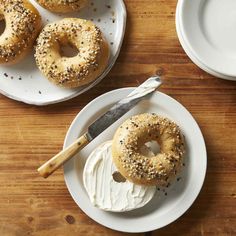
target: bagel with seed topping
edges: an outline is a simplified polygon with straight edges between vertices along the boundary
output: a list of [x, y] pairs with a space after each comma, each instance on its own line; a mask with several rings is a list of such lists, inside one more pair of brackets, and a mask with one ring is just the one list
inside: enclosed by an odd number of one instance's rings
[[[172, 121], [166, 118], [153, 114], [146, 113], [138, 115], [132, 117], [123, 123], [117, 130], [114, 136], [112, 144], [112, 152], [113, 160], [117, 168], [124, 177], [135, 184], [165, 186], [169, 184], [179, 172], [183, 163], [185, 150], [184, 139], [178, 126]], [[156, 141], [160, 147], [160, 152], [152, 157], [148, 157], [141, 153], [141, 149], [146, 143], [151, 141]]]
[[37, 0], [38, 3], [43, 7], [48, 10], [53, 12], [64, 13], [78, 11], [82, 8], [86, 6], [88, 4], [88, 0]]
[[[42, 31], [37, 40], [35, 56], [36, 62], [39, 68], [49, 81], [59, 86], [67, 88], [76, 88], [87, 84], [93, 81], [104, 71], [107, 66], [109, 57], [109, 48], [108, 44], [99, 28], [90, 21], [76, 18], [65, 18], [63, 20], [49, 24]], [[62, 56], [61, 48], [69, 44], [77, 48], [78, 52], [75, 56], [71, 57]]]
[[5, 21], [5, 29], [0, 38], [0, 64], [13, 64], [19, 61], [30, 52], [32, 48], [36, 38], [41, 30], [41, 18], [36, 8], [27, 0], [0, 0], [0, 19]]

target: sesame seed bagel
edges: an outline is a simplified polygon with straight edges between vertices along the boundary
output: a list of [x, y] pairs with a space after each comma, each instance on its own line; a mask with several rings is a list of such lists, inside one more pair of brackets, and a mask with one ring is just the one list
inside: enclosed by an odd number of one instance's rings
[[21, 60], [25, 56], [29, 53], [32, 48], [36, 38], [41, 30], [41, 18], [38, 11], [36, 9], [28, 0], [0, 0], [0, 14], [5, 21], [6, 26], [4, 31], [0, 37], [0, 64], [13, 64]]
[[[152, 185], [165, 186], [169, 184], [179, 172], [182, 166], [185, 149], [184, 144], [184, 139], [178, 126], [172, 121], [166, 118], [161, 117], [155, 114], [150, 114], [146, 113], [144, 114], [136, 115], [125, 121], [117, 130], [114, 136], [112, 146], [112, 152], [113, 160], [117, 168], [123, 176], [133, 183], [144, 185]], [[156, 141], [160, 147], [160, 152], [152, 157], [148, 157], [142, 154], [141, 149], [145, 143], [150, 142], [151, 141]]]
[[88, 0], [37, 0], [37, 1], [40, 5], [48, 10], [53, 12], [64, 13], [78, 11], [82, 8], [86, 6], [88, 2]]
[[[109, 46], [98, 27], [94, 25], [91, 21], [75, 18], [65, 18], [63, 20], [49, 24], [42, 31], [37, 40], [35, 56], [36, 62], [42, 73], [53, 83], [62, 87], [69, 88], [75, 88], [89, 83], [95, 80], [105, 69], [108, 63], [109, 55]], [[60, 49], [64, 46], [69, 44], [77, 48], [78, 54], [72, 57], [67, 57], [63, 56]]]

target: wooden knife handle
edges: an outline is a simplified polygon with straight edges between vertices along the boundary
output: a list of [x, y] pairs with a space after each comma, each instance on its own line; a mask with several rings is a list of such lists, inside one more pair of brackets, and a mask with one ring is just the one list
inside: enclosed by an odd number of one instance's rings
[[46, 178], [49, 176], [62, 165], [68, 160], [71, 158], [79, 151], [89, 143], [89, 141], [86, 133], [79, 138], [73, 143], [65, 149], [60, 152], [45, 163], [40, 167], [38, 169], [39, 174], [43, 177]]

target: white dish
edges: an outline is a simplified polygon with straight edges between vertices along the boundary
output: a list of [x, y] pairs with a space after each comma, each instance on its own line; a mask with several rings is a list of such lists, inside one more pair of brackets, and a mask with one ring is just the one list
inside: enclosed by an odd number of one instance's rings
[[186, 45], [200, 62], [208, 67], [209, 69], [221, 74], [232, 77], [236, 76], [236, 45], [235, 43], [236, 37], [235, 26], [236, 28], [235, 19], [236, 15], [234, 10], [236, 6], [236, 2], [233, 0], [220, 1], [222, 0], [179, 0], [178, 4], [179, 10], [179, 22]]
[[[127, 232], [144, 232], [154, 230], [162, 227], [172, 222], [181, 216], [192, 204], [199, 193], [205, 178], [206, 166], [207, 161], [205, 143], [200, 130], [196, 122], [189, 112], [179, 103], [171, 97], [156, 91], [150, 99], [139, 104], [105, 131], [74, 157], [64, 165], [64, 175], [66, 184], [71, 195], [79, 207], [91, 218], [101, 224], [112, 229]], [[143, 113], [144, 112], [154, 112], [167, 117], [175, 121], [180, 127], [186, 137], [187, 151], [185, 166], [181, 174], [181, 181], [176, 181], [166, 190], [161, 189], [147, 205], [142, 208], [130, 212], [122, 213], [113, 213], [100, 210], [92, 206], [83, 184], [83, 170], [86, 159], [92, 151], [100, 144], [108, 140], [112, 139], [115, 131], [122, 122], [132, 115]], [[76, 116], [69, 129], [64, 142], [64, 148], [71, 144], [80, 135], [85, 132], [90, 123], [94, 121], [112, 105], [126, 96], [134, 89], [131, 88], [124, 88], [109, 92], [97, 98], [91, 102]]]
[[103, 32], [110, 45], [111, 53], [108, 66], [107, 67], [103, 74], [90, 84], [77, 89], [64, 89], [56, 86], [49, 82], [40, 72], [37, 67], [33, 56], [33, 52], [19, 64], [11, 66], [0, 66], [0, 93], [12, 99], [30, 104], [39, 105], [46, 105], [56, 103], [70, 99], [83, 93], [94, 86], [102, 80], [111, 69], [115, 62], [119, 54], [122, 43], [125, 30], [126, 20], [126, 11], [125, 6], [122, 0], [94, 0], [85, 8], [78, 13], [68, 14], [54, 14], [40, 7], [35, 1], [31, 0], [31, 1], [37, 8], [40, 12], [43, 19], [44, 24], [58, 20], [67, 17], [77, 17], [92, 20]]
[[188, 46], [186, 42], [183, 33], [182, 35], [182, 30], [179, 21], [180, 16], [179, 9], [179, 0], [177, 5], [176, 12], [176, 29], [179, 40], [181, 45], [185, 52], [188, 56], [193, 62], [194, 63], [200, 68], [206, 72], [218, 78], [229, 80], [236, 80], [236, 77], [233, 77], [222, 74], [215, 71], [209, 68], [200, 61], [199, 60], [194, 54]]

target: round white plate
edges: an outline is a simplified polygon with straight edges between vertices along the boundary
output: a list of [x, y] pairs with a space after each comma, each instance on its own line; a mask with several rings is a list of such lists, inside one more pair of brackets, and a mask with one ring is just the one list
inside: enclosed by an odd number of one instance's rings
[[70, 99], [83, 93], [101, 81], [111, 69], [115, 62], [119, 54], [122, 43], [125, 30], [126, 20], [126, 11], [125, 6], [122, 0], [92, 0], [86, 8], [82, 9], [80, 13], [66, 14], [54, 14], [40, 7], [35, 1], [31, 0], [31, 1], [37, 8], [40, 12], [43, 19], [44, 24], [58, 20], [67, 17], [77, 17], [92, 20], [103, 32], [110, 45], [111, 54], [108, 65], [103, 74], [90, 84], [77, 89], [64, 89], [56, 86], [49, 82], [40, 72], [37, 67], [33, 56], [33, 52], [19, 64], [11, 66], [0, 66], [0, 93], [10, 98], [30, 104], [39, 105], [46, 105], [56, 103]]
[[184, 37], [188, 46], [196, 57], [205, 65], [212, 70], [218, 73], [233, 77], [236, 76], [236, 43], [235, 45], [236, 37], [236, 33], [235, 29], [236, 25], [236, 11], [235, 13], [236, 4], [236, 0], [227, 0], [223, 1], [219, 0], [179, 0], [179, 23], [182, 30], [182, 34]]
[[[206, 150], [204, 140], [200, 130], [196, 122], [189, 112], [179, 103], [171, 97], [156, 91], [150, 99], [140, 103], [100, 135], [74, 157], [64, 165], [64, 175], [66, 184], [71, 195], [79, 207], [91, 218], [101, 224], [112, 229], [125, 232], [144, 232], [154, 230], [165, 226], [180, 217], [192, 204], [199, 193], [204, 181], [207, 161]], [[115, 131], [121, 123], [133, 115], [145, 112], [153, 112], [168, 117], [176, 122], [180, 127], [186, 138], [187, 154], [184, 168], [177, 180], [168, 189], [160, 189], [151, 201], [144, 207], [130, 212], [120, 213], [116, 213], [106, 212], [98, 209], [91, 204], [83, 184], [83, 170], [86, 159], [92, 151], [100, 144], [108, 140], [112, 139]], [[71, 144], [74, 140], [85, 132], [90, 123], [94, 121], [112, 105], [126, 96], [134, 89], [130, 88], [124, 88], [109, 92], [97, 98], [88, 104], [77, 116], [72, 123], [66, 136], [64, 144], [64, 148]]]
[[209, 68], [200, 61], [198, 59], [191, 50], [188, 46], [185, 39], [183, 33], [182, 35], [182, 30], [180, 25], [179, 22], [180, 14], [179, 7], [180, 3], [179, 5], [179, 0], [177, 5], [176, 12], [176, 29], [179, 40], [181, 45], [185, 52], [192, 61], [194, 63], [200, 68], [210, 74], [218, 78], [220, 78], [228, 80], [236, 80], [236, 77], [233, 77], [222, 74], [215, 71]]

